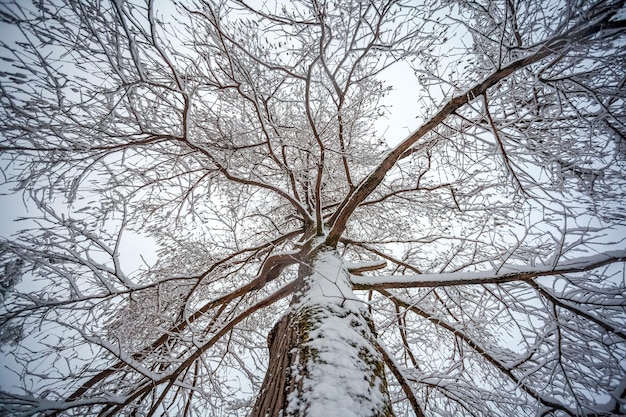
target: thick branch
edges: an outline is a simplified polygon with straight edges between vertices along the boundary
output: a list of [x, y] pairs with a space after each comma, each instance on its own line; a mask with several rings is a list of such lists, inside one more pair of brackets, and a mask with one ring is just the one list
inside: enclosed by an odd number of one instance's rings
[[[212, 309], [220, 305], [229, 303], [235, 299], [244, 295], [250, 291], [261, 288], [268, 282], [276, 278], [285, 267], [296, 262], [294, 255], [287, 253], [270, 256], [264, 263], [258, 275], [251, 281], [247, 284], [223, 296], [209, 302], [205, 304], [190, 315], [181, 320], [178, 325], [171, 328], [147, 347], [136, 353], [129, 356], [134, 360], [141, 360], [149, 352], [153, 351], [160, 346], [167, 342], [173, 334], [178, 334], [199, 318]], [[118, 361], [109, 368], [98, 373], [83, 384], [67, 398], [67, 402], [75, 400], [85, 393], [90, 388], [126, 366], [125, 361]]]
[[392, 373], [400, 385], [417, 417], [426, 417], [416, 398], [407, 380], [404, 376], [399, 365], [395, 361], [388, 353], [384, 347], [377, 343], [376, 348], [381, 354], [386, 365]]
[[371, 276], [352, 276], [351, 280], [354, 289], [363, 290], [375, 290], [390, 288], [407, 288], [436, 287], [475, 284], [498, 284], [516, 281], [529, 281], [539, 277], [588, 271], [606, 265], [619, 262], [626, 262], [626, 250], [610, 251], [592, 256], [579, 258], [561, 263], [554, 267], [544, 268], [530, 268], [518, 266], [511, 266], [507, 268], [501, 268], [497, 271], [469, 272], [430, 274]]
[[[260, 309], [266, 307], [287, 296], [293, 292], [297, 284], [295, 281], [286, 285], [275, 292], [257, 303], [251, 306], [240, 314], [229, 321], [209, 340], [195, 351], [172, 372], [167, 374], [158, 380], [152, 380], [148, 381], [134, 392], [118, 403], [112, 404], [110, 400], [106, 402], [114, 409], [109, 408], [102, 411], [102, 415], [113, 415], [140, 396], [159, 385], [177, 379], [181, 373], [225, 335], [229, 331], [236, 325], [246, 318]], [[59, 412], [73, 408], [82, 406], [84, 403], [73, 395], [65, 401], [60, 403], [55, 407], [58, 411], [47, 415], [52, 416], [57, 416]]]
[[512, 74], [551, 55], [562, 53], [575, 43], [598, 34], [609, 26], [613, 26], [618, 22], [609, 22], [614, 15], [616, 11], [612, 9], [590, 22], [586, 22], [576, 25], [566, 32], [547, 41], [534, 53], [526, 57], [511, 63], [505, 67], [495, 72], [465, 93], [453, 98], [435, 115], [389, 153], [377, 167], [366, 177], [362, 180], [353, 193], [349, 194], [341, 205], [326, 239], [326, 243], [332, 246], [337, 244], [353, 212], [378, 186], [382, 181], [387, 173], [406, 152], [423, 137], [433, 130], [449, 116], [465, 105], [484, 94], [488, 89]]

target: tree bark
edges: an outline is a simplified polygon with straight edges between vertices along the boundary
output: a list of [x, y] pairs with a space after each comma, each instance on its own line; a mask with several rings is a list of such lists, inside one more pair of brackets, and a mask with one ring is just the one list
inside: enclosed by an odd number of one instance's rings
[[259, 394], [250, 417], [333, 417], [394, 417], [389, 397], [384, 372], [384, 361], [376, 347], [376, 338], [372, 322], [364, 305], [353, 293], [348, 278], [348, 273], [340, 258], [331, 249], [317, 249], [300, 267], [300, 289], [296, 292], [289, 312], [278, 321], [268, 337], [270, 355], [268, 369]]
[[300, 344], [296, 330], [292, 325], [292, 316], [289, 314], [282, 317], [276, 324], [268, 336], [269, 360], [268, 368], [259, 394], [250, 417], [278, 417], [287, 405], [286, 398], [289, 393], [294, 391], [295, 382], [290, 373], [290, 369], [294, 364], [294, 360], [295, 356], [291, 353], [292, 349]]

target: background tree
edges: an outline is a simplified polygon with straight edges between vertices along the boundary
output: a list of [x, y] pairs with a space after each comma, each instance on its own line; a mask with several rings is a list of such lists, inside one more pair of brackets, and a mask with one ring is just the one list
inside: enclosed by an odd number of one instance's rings
[[[171, 8], [151, 0], [17, 1], [1, 3], [2, 41], [0, 84], [3, 187], [22, 196], [30, 212], [20, 233], [2, 241], [2, 312], [0, 337], [21, 387], [2, 385], [0, 410], [7, 415], [192, 416], [196, 415], [419, 416], [619, 415], [626, 401], [625, 252], [625, 9], [623, 1], [491, 1], [427, 2], [383, 0], [327, 2], [184, 1]], [[393, 65], [410, 65], [419, 80], [412, 104], [420, 127], [407, 137], [386, 137], [379, 121], [394, 109], [385, 107], [386, 75]]]

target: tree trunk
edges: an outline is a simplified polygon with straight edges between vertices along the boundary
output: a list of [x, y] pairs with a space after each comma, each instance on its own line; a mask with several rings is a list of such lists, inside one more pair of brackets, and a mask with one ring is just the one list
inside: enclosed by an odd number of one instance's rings
[[353, 294], [346, 269], [335, 252], [329, 249], [318, 249], [302, 264], [299, 275], [300, 288], [294, 297], [290, 312], [277, 323], [267, 339], [270, 352], [269, 366], [258, 397], [250, 417], [304, 416], [309, 417], [389, 417], [393, 416], [385, 379], [383, 359], [377, 350], [373, 326], [365, 307]]

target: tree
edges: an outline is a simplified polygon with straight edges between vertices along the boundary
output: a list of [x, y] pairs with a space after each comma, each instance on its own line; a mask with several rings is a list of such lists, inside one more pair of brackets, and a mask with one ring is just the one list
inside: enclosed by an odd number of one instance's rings
[[[421, 2], [393, 0], [266, 2], [181, 0], [174, 9], [150, 0], [11, 1], [0, 4], [2, 30], [13, 35], [2, 41], [0, 84], [3, 188], [21, 196], [30, 211], [21, 232], [1, 241], [3, 266], [0, 335], [22, 386], [1, 389], [0, 410], [9, 415], [250, 416], [505, 416], [605, 416], [623, 414], [626, 400], [625, 226], [626, 222], [625, 1], [497, 1]], [[393, 108], [387, 106], [389, 70], [408, 64], [419, 81], [411, 104], [421, 126], [407, 137], [388, 137], [379, 126]]]

